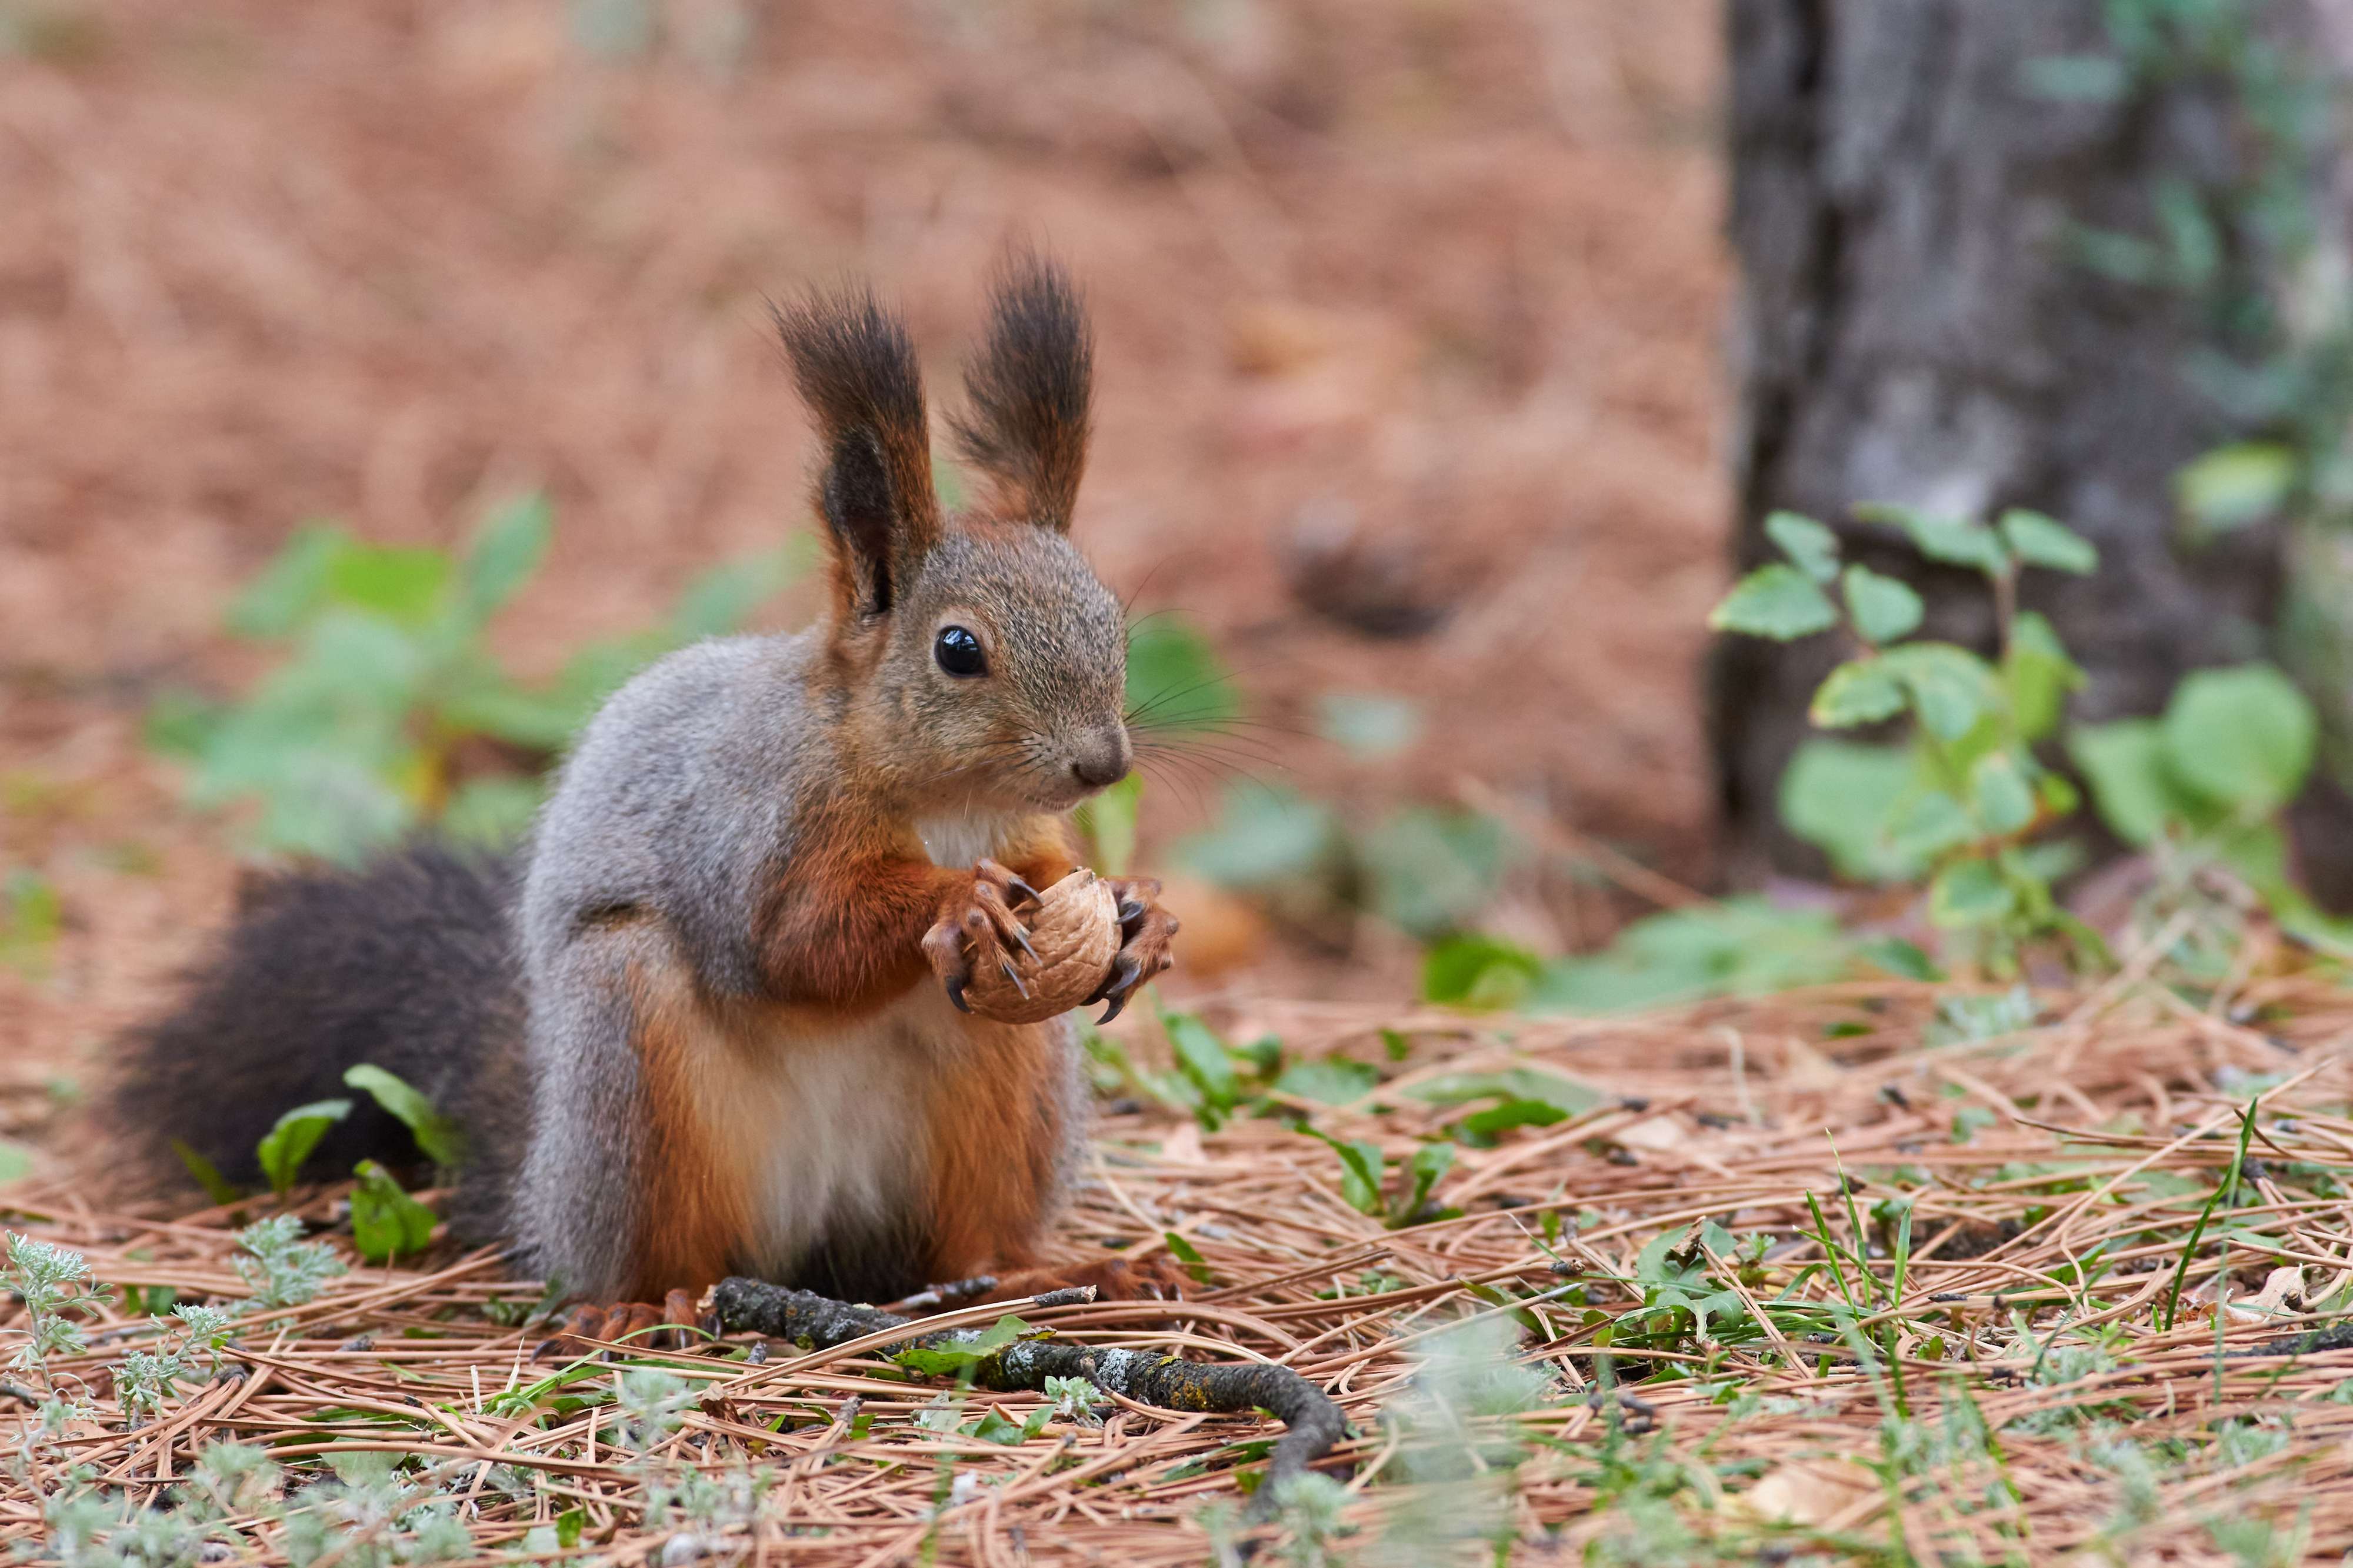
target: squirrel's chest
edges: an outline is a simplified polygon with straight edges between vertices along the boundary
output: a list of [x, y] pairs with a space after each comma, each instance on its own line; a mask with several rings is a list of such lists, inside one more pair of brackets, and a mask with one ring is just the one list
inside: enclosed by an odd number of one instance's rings
[[801, 1028], [733, 1041], [721, 1070], [706, 1077], [700, 1110], [742, 1200], [741, 1262], [771, 1278], [786, 1278], [812, 1249], [852, 1237], [879, 1237], [904, 1231], [930, 1194], [930, 1119], [936, 1113], [942, 1079], [965, 1049], [960, 1021], [935, 987], [920, 987], [905, 999], [867, 1018], [816, 1031]]

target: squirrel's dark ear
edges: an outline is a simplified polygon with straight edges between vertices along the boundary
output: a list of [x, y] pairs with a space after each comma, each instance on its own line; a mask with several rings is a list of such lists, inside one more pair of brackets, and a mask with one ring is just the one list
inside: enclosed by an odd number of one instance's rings
[[873, 616], [886, 612], [939, 537], [939, 518], [932, 485], [929, 431], [917, 360], [905, 327], [861, 288], [829, 297], [812, 297], [773, 312], [801, 395], [818, 421], [826, 446], [815, 497], [831, 539], [839, 598], [846, 612]]
[[989, 510], [1008, 521], [1028, 521], [1067, 531], [1084, 467], [1089, 429], [1093, 342], [1082, 304], [1070, 279], [1057, 265], [1029, 254], [1011, 259], [996, 284], [988, 340], [965, 377], [970, 409], [952, 422], [961, 450], [990, 483]]

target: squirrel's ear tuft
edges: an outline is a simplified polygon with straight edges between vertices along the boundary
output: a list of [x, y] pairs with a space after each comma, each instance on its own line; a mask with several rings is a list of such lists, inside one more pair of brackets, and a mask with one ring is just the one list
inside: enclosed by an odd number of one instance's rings
[[802, 396], [819, 423], [826, 446], [815, 496], [830, 534], [843, 607], [852, 614], [885, 613], [940, 536], [937, 508], [932, 486], [929, 430], [917, 358], [904, 325], [861, 288], [771, 309]]
[[1027, 521], [1067, 531], [1084, 467], [1089, 429], [1093, 342], [1082, 303], [1068, 276], [1055, 263], [1025, 253], [1008, 262], [995, 287], [989, 337], [965, 377], [970, 409], [953, 422], [960, 448], [991, 485], [990, 510], [1007, 521]]

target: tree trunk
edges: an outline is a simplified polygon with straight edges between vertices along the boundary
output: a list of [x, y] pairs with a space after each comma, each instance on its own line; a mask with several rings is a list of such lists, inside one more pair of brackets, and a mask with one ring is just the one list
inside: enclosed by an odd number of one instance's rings
[[[2187, 370], [2215, 341], [2213, 303], [2178, 289], [2122, 282], [2086, 261], [2087, 232], [2162, 233], [2156, 195], [2168, 178], [2205, 186], [2243, 178], [2247, 155], [2227, 86], [2192, 73], [2159, 85], [2066, 96], [2064, 73], [2112, 54], [2100, 0], [1730, 0], [1734, 243], [1740, 267], [1736, 557], [1743, 571], [1769, 557], [1760, 524], [1773, 509], [1797, 510], [1839, 527], [1861, 559], [1921, 582], [1915, 558], [1847, 516], [1857, 501], [1889, 501], [1978, 518], [2016, 504], [2051, 512], [2097, 542], [2104, 563], [2089, 579], [2029, 573], [2024, 603], [2049, 615], [2090, 678], [2073, 711], [2087, 719], [2156, 712], [2189, 668], [2266, 656], [2281, 583], [2284, 528], [2253, 526], [2192, 554], [2179, 545], [2172, 480], [2183, 463], [2247, 431]], [[1837, 654], [1825, 637], [1783, 647], [1727, 637], [1710, 665], [1711, 724], [1734, 879], [1820, 868], [1820, 858], [1778, 826], [1776, 785], [1805, 729], [1808, 697]], [[1947, 572], [1927, 579], [1931, 633], [1989, 649], [1993, 619], [1979, 579]], [[2222, 268], [2263, 268], [2265, 258], [2227, 254]]]

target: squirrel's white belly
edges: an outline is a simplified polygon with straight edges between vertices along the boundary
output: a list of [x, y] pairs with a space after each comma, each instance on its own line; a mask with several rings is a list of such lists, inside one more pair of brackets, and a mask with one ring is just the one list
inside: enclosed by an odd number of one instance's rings
[[916, 832], [934, 865], [958, 868], [970, 866], [984, 858], [997, 857], [1006, 836], [1016, 818], [996, 814], [976, 813], [921, 819], [915, 823]]
[[800, 1033], [732, 1055], [736, 1067], [707, 1104], [708, 1112], [728, 1125], [750, 1176], [752, 1234], [745, 1238], [746, 1259], [766, 1278], [787, 1278], [799, 1259], [822, 1241], [898, 1231], [910, 1210], [929, 1201], [923, 1131], [935, 1065], [956, 1051], [965, 1037], [940, 986], [923, 984], [881, 1012], [820, 1037]]

